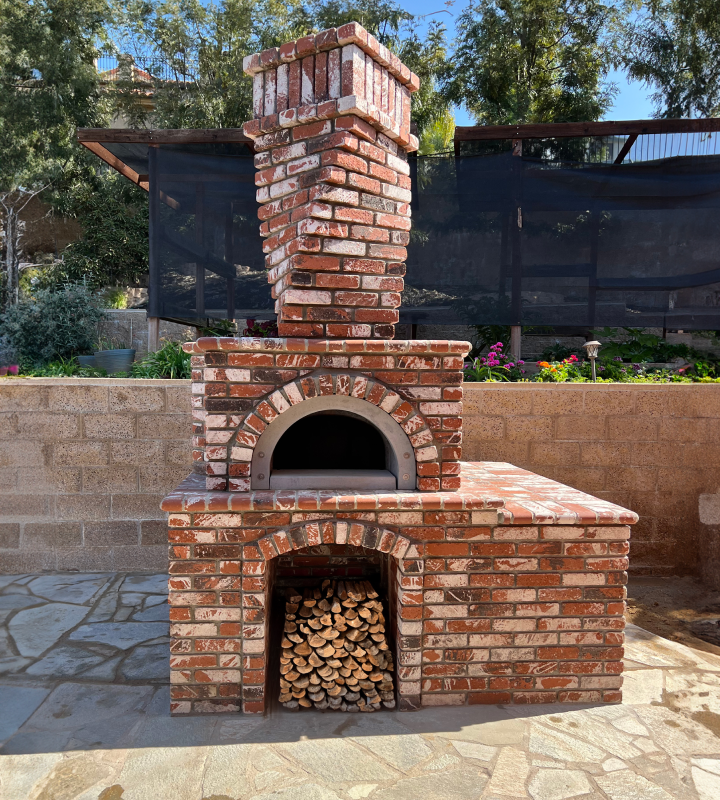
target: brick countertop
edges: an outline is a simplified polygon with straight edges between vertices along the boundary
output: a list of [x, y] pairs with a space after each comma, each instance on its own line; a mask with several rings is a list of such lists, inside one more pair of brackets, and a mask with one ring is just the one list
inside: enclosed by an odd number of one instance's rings
[[326, 490], [309, 490], [255, 491], [244, 493], [204, 490], [204, 476], [194, 474], [185, 479], [162, 503], [162, 509], [169, 512], [235, 512], [268, 510], [325, 511], [409, 510], [497, 510], [499, 522], [506, 524], [608, 524], [634, 524], [639, 519], [636, 513], [562, 484], [504, 462], [462, 462], [461, 487], [458, 491], [438, 492], [386, 492], [354, 493]]

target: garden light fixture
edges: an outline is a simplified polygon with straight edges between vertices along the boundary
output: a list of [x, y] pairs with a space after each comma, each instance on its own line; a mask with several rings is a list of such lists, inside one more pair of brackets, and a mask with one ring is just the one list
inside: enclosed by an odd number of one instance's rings
[[595, 360], [597, 357], [601, 343], [597, 341], [589, 341], [584, 344], [583, 347], [586, 351], [587, 355], [590, 360], [591, 364], [592, 378], [593, 382], [596, 382], [596, 369]]

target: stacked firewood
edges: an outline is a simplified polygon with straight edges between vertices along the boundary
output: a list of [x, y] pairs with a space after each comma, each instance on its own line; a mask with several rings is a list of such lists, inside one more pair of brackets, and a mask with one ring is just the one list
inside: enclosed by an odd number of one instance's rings
[[336, 581], [324, 580], [320, 588], [305, 588], [302, 593], [293, 589], [286, 590], [286, 608], [280, 670], [280, 702], [289, 709], [310, 708], [368, 712], [395, 706], [393, 687], [393, 658], [386, 639], [383, 609], [377, 593], [368, 581]]

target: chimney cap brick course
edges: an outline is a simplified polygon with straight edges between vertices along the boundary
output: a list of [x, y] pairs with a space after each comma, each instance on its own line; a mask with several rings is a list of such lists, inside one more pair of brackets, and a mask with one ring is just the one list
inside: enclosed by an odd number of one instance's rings
[[420, 83], [419, 77], [402, 64], [397, 56], [391, 53], [383, 46], [357, 22], [351, 22], [336, 28], [326, 29], [314, 35], [306, 36], [294, 41], [245, 57], [243, 63], [244, 72], [251, 76], [273, 68], [282, 63], [289, 63], [318, 52], [354, 44], [380, 64], [411, 92], [418, 91]]
[[243, 63], [245, 72], [253, 78], [254, 118], [243, 125], [244, 133], [255, 140], [255, 150], [269, 148], [278, 143], [276, 132], [303, 124], [355, 116], [367, 125], [371, 132], [358, 131], [370, 141], [383, 134], [407, 151], [418, 150], [418, 138], [410, 132], [410, 95], [419, 89], [420, 79], [357, 23], [348, 23], [337, 30], [329, 29], [246, 57]]

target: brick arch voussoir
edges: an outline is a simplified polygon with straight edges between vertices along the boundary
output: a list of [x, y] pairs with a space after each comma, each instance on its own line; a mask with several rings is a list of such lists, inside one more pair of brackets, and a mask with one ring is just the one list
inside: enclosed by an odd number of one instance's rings
[[324, 544], [346, 544], [375, 550], [389, 555], [398, 560], [402, 559], [411, 544], [409, 539], [387, 528], [369, 523], [353, 520], [318, 520], [303, 523], [278, 530], [268, 534], [258, 540], [257, 544], [264, 558], [268, 561], [290, 552]]
[[426, 420], [417, 407], [417, 403], [409, 401], [382, 382], [358, 372], [324, 372], [319, 370], [298, 378], [266, 394], [254, 408], [246, 414], [234, 431], [228, 443], [228, 463], [251, 463], [255, 447], [264, 429], [282, 414], [294, 406], [312, 398], [336, 395], [355, 397], [370, 403], [382, 410], [398, 424], [408, 436], [415, 455], [416, 463], [438, 460], [439, 456], [432, 432]]

